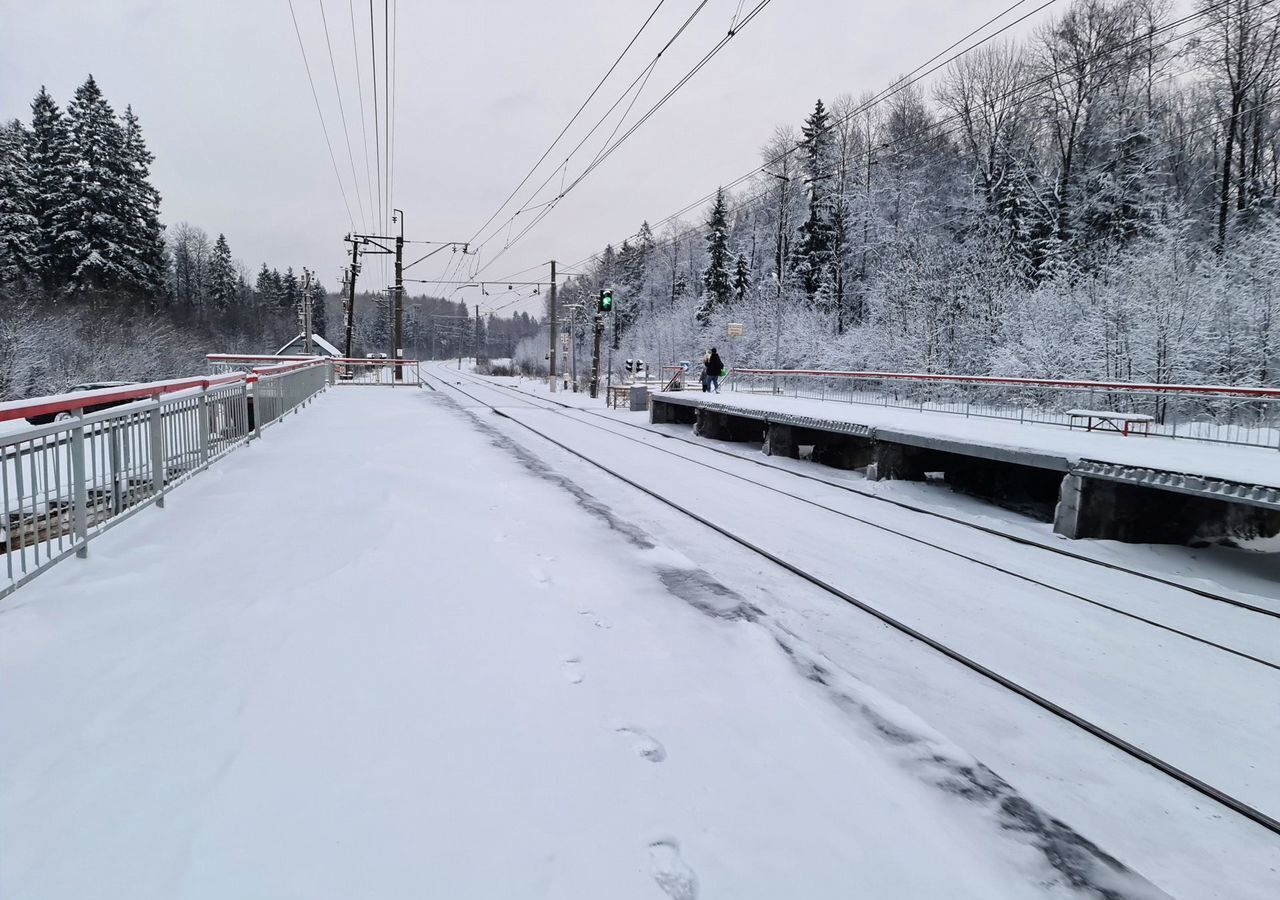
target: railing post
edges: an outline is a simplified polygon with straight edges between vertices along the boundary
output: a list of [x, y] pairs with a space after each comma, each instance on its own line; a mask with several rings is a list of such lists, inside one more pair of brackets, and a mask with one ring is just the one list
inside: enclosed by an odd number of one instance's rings
[[109, 443], [109, 459], [111, 474], [111, 515], [118, 515], [123, 512], [124, 500], [120, 482], [121, 464], [120, 437], [119, 429], [113, 424], [105, 424], [105, 435]]
[[327, 384], [330, 386], [334, 386], [336, 382], [336, 365], [332, 362], [326, 362], [327, 376]]
[[252, 401], [253, 409], [253, 435], [255, 439], [260, 439], [262, 435], [262, 420], [265, 413], [259, 388], [260, 383], [255, 376], [245, 382], [247, 395]]
[[156, 507], [163, 508], [165, 504], [164, 495], [165, 469], [163, 415], [160, 405], [160, 394], [155, 394], [151, 399], [157, 404], [150, 414], [150, 447], [152, 486], [155, 497]]
[[198, 398], [198, 421], [201, 459], [202, 465], [207, 465], [210, 458], [210, 427], [207, 388], [202, 388]]
[[85, 450], [85, 438], [83, 421], [84, 409], [77, 409], [72, 412], [79, 422], [72, 428], [71, 439], [71, 449], [73, 508], [72, 519], [73, 535], [80, 543], [75, 555], [82, 559], [87, 557], [88, 525], [88, 487], [86, 479]]

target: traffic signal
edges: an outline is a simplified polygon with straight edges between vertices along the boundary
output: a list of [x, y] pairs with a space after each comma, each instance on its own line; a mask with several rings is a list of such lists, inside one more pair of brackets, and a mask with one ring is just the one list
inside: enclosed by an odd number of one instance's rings
[[603, 313], [607, 313], [611, 311], [613, 304], [613, 293], [611, 289], [600, 290], [598, 302], [598, 312]]

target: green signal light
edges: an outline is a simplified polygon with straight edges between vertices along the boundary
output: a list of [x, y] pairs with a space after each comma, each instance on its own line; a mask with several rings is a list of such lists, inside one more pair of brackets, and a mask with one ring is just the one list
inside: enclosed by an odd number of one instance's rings
[[603, 313], [611, 311], [613, 303], [613, 297], [612, 290], [600, 290], [598, 305], [598, 311]]

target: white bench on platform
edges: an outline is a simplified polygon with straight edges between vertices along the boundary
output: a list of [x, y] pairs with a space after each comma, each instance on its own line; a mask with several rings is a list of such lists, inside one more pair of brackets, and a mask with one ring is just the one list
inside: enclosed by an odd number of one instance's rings
[[1132, 431], [1137, 431], [1136, 426], [1141, 426], [1141, 434], [1149, 436], [1149, 426], [1154, 420], [1154, 416], [1143, 414], [1124, 413], [1109, 411], [1075, 409], [1065, 412], [1069, 419], [1069, 427], [1074, 428], [1077, 420], [1085, 419], [1087, 431], [1100, 430], [1111, 430], [1126, 436]]

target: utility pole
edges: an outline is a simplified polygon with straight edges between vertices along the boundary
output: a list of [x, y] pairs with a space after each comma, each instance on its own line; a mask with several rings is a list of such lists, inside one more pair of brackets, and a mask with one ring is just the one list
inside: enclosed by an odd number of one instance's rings
[[556, 260], [551, 260], [550, 265], [549, 316], [550, 322], [549, 377], [549, 388], [551, 393], [557, 393], [557, 354], [558, 330], [558, 312], [556, 298]]
[[312, 273], [304, 267], [303, 272], [302, 301], [302, 323], [304, 355], [310, 356], [313, 352], [312, 341], [312, 296], [311, 283]]
[[359, 271], [359, 240], [348, 234], [347, 240], [352, 244], [351, 250], [352, 256], [348, 285], [347, 313], [345, 339], [345, 349], [344, 356], [348, 359], [352, 359], [352, 349], [354, 314], [354, 306], [357, 276]]
[[595, 400], [598, 396], [601, 342], [604, 325], [603, 314], [597, 312], [594, 317], [593, 324], [594, 337], [593, 342], [593, 354], [592, 373], [590, 385], [590, 397]]
[[480, 313], [479, 303], [475, 303], [475, 355], [476, 363], [478, 366], [481, 356], [482, 321]]
[[395, 381], [403, 381], [403, 366], [400, 361], [404, 359], [403, 338], [403, 257], [404, 235], [404, 212], [395, 208], [393, 212], [399, 225], [399, 232], [395, 240], [395, 252], [393, 300], [394, 306], [393, 337], [393, 372]]

